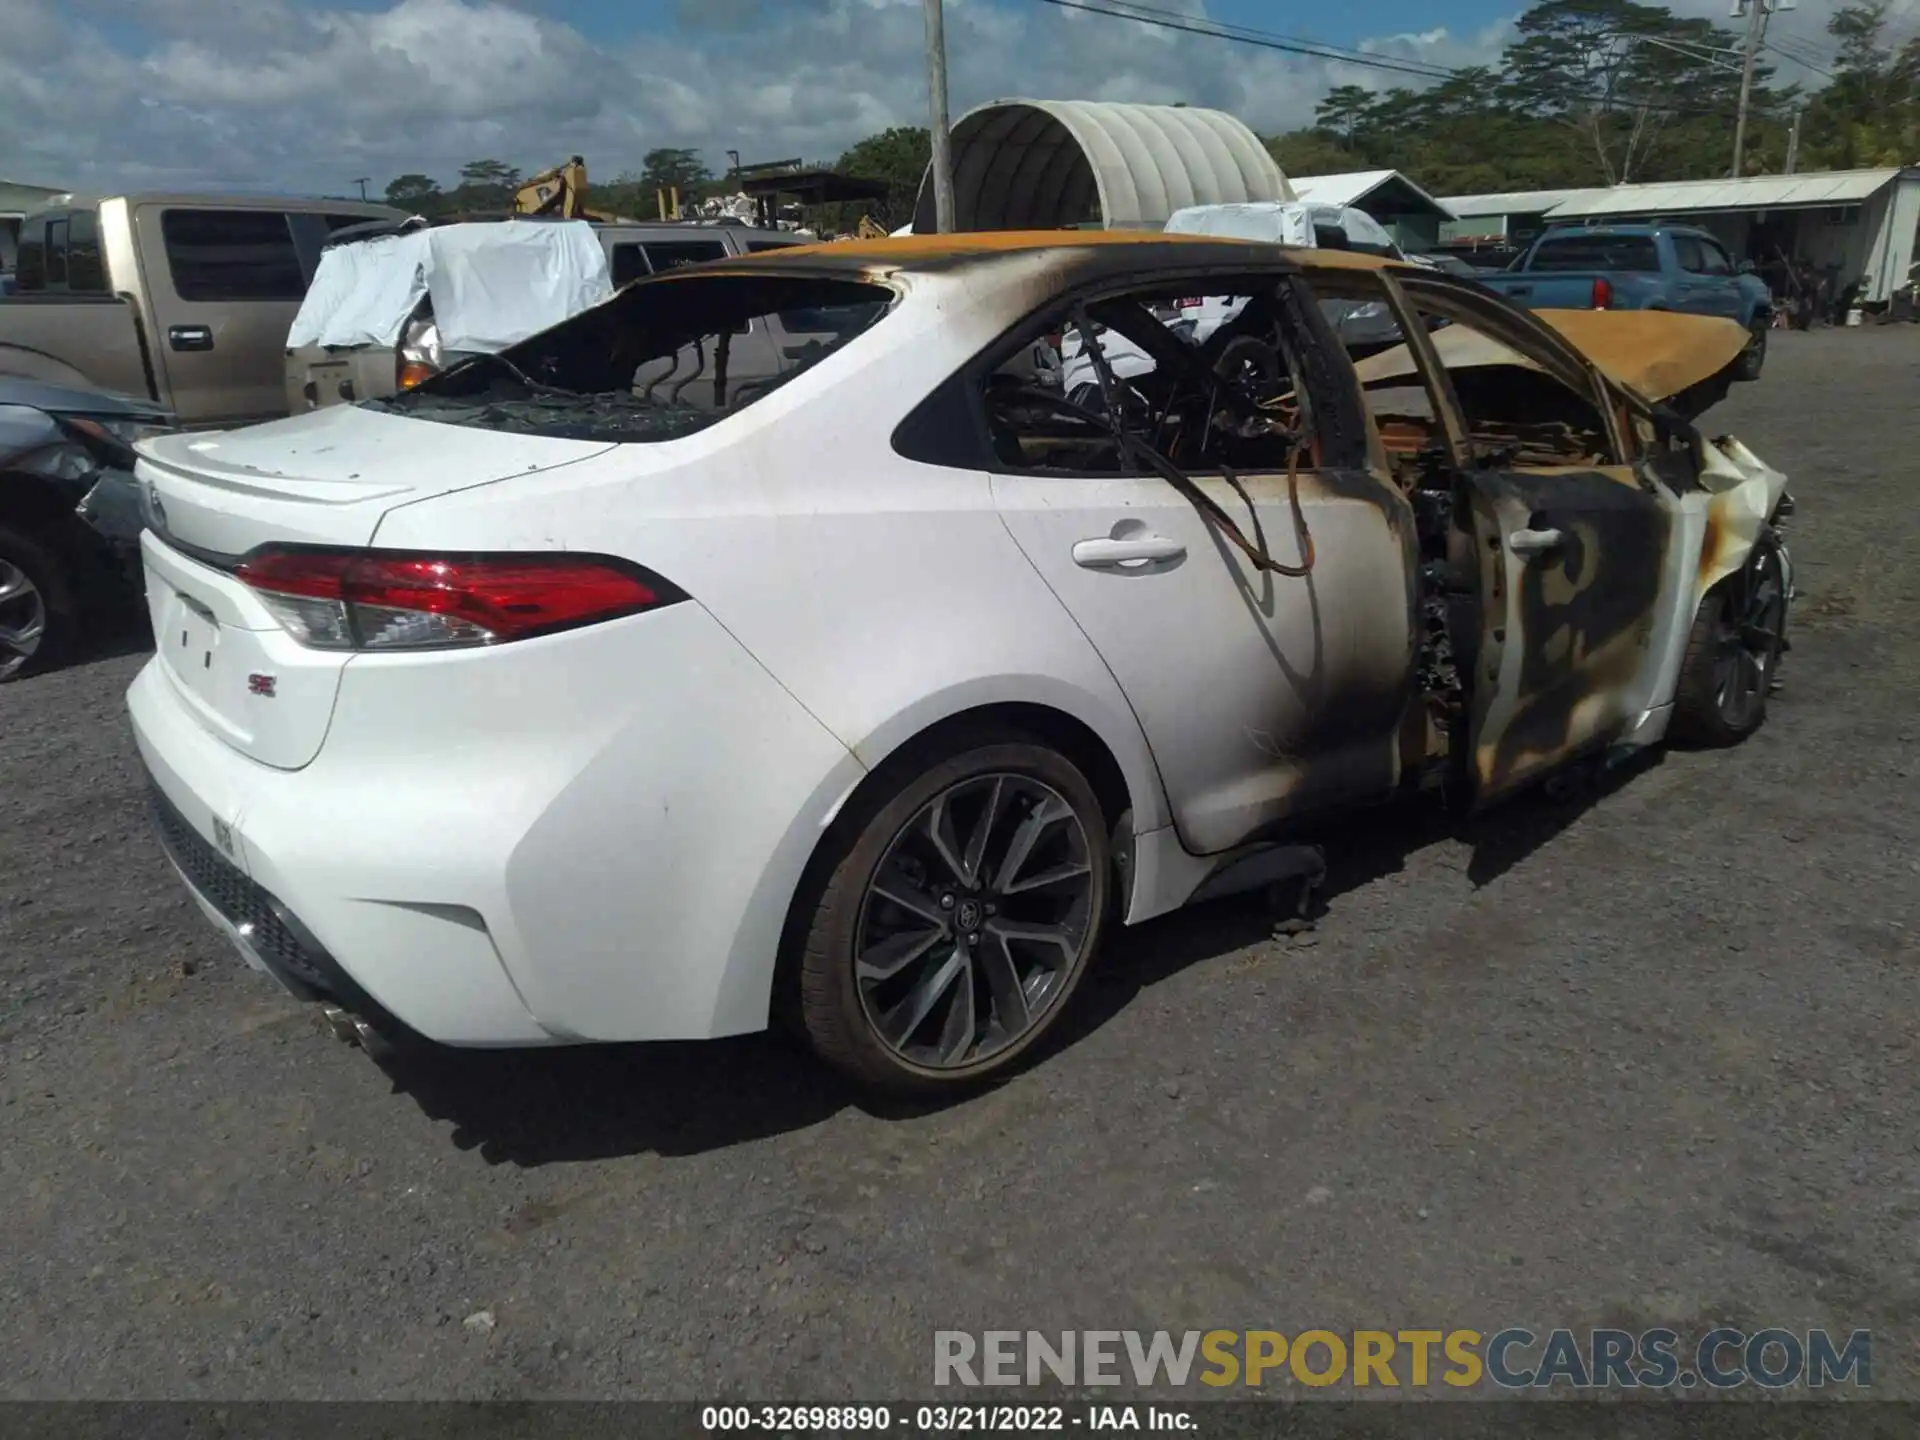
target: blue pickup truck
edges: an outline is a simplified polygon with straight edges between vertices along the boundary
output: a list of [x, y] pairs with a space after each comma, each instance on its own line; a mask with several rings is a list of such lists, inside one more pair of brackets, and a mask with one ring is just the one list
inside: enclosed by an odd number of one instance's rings
[[1529, 309], [1658, 309], [1731, 318], [1748, 330], [1752, 338], [1736, 363], [1735, 379], [1757, 380], [1763, 367], [1774, 305], [1768, 288], [1747, 263], [1735, 264], [1716, 238], [1700, 229], [1663, 224], [1549, 229], [1505, 271], [1477, 277], [1486, 285]]

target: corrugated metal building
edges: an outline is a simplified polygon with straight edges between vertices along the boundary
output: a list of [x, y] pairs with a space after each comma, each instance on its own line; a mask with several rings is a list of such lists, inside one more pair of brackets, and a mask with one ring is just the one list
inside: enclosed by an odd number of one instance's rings
[[1692, 181], [1633, 184], [1606, 188], [1442, 197], [1457, 218], [1441, 230], [1443, 243], [1495, 235], [1521, 245], [1547, 225], [1621, 223], [1666, 220], [1698, 225], [1716, 234], [1733, 254], [1764, 268], [1785, 261], [1837, 267], [1844, 282], [1862, 278], [1862, 301], [1883, 302], [1906, 280], [1920, 240], [1920, 166]]
[[[1097, 228], [1160, 228], [1175, 210], [1197, 204], [1296, 199], [1279, 166], [1251, 130], [1229, 114], [1205, 108], [1009, 98], [975, 108], [953, 123], [951, 145], [957, 230], [972, 231], [1083, 226]], [[930, 179], [923, 179], [913, 228], [921, 233], [935, 230], [935, 208]]]
[[1399, 171], [1389, 169], [1292, 178], [1291, 183], [1299, 199], [1360, 209], [1381, 223], [1404, 250], [1417, 253], [1433, 249], [1441, 237], [1442, 227], [1454, 219], [1453, 211]]

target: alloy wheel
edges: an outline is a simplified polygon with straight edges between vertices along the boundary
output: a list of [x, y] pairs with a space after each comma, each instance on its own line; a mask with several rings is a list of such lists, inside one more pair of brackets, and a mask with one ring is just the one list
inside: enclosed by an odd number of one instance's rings
[[47, 615], [45, 599], [25, 570], [0, 556], [0, 680], [8, 679], [25, 668], [37, 654], [46, 631]]
[[1092, 935], [1096, 892], [1087, 833], [1073, 806], [1052, 786], [1025, 774], [993, 773], [958, 782], [921, 807], [894, 836], [862, 898], [854, 948], [856, 987], [863, 1012], [876, 1037], [899, 1058], [922, 1069], [951, 1070], [972, 1066], [1007, 1048], [1032, 1031], [1064, 993]]
[[1788, 598], [1783, 569], [1776, 553], [1770, 549], [1759, 552], [1740, 589], [1728, 597], [1717, 629], [1714, 668], [1715, 698], [1722, 717], [1738, 724], [1767, 694], [1783, 647]]

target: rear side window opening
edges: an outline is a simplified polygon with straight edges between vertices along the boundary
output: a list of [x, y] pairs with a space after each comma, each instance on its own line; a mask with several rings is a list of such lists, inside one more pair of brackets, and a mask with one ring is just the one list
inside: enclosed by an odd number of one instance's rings
[[78, 210], [33, 221], [20, 237], [16, 279], [20, 293], [103, 294], [109, 293], [101, 255], [96, 214], [91, 210]]
[[299, 301], [305, 294], [306, 280], [286, 214], [271, 211], [167, 209], [161, 216], [161, 233], [177, 296], [191, 302], [263, 301]]
[[387, 413], [493, 430], [607, 442], [659, 442], [691, 435], [747, 407], [851, 342], [881, 319], [896, 298], [892, 289], [871, 283], [797, 276], [711, 275], [640, 284], [619, 292], [613, 299], [499, 354], [475, 357], [407, 392], [362, 404]]

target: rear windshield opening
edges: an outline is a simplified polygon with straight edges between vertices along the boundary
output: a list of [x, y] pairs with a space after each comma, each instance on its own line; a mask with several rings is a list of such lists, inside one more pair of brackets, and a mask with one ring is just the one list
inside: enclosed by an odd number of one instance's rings
[[364, 403], [367, 408], [434, 421], [563, 438], [620, 442], [659, 442], [689, 435], [740, 411], [836, 351], [877, 322], [896, 298], [890, 288], [866, 283], [792, 276], [683, 276], [633, 285], [607, 302], [497, 355], [480, 355], [407, 392]]
[[1541, 241], [1527, 267], [1536, 271], [1590, 271], [1659, 272], [1660, 266], [1654, 239], [1644, 236], [1587, 236]]

